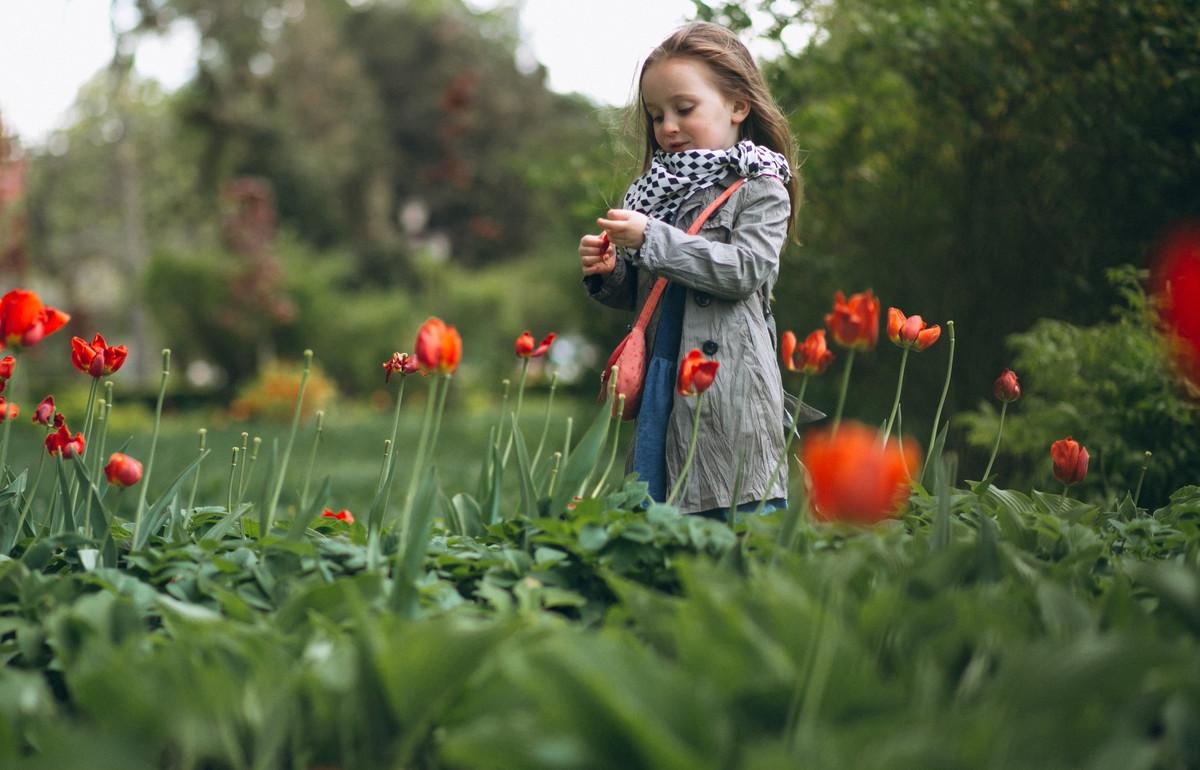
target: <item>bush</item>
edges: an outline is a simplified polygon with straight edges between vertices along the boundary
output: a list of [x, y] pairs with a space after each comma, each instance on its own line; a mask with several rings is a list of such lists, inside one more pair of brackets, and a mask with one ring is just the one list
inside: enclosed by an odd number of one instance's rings
[[[1113, 321], [1084, 327], [1049, 319], [1039, 320], [1030, 330], [1009, 336], [1006, 343], [1015, 352], [1011, 367], [1020, 377], [1024, 395], [1007, 414], [1001, 454], [996, 466], [1006, 487], [1050, 484], [1049, 446], [1053, 440], [1071, 435], [1087, 447], [1092, 459], [1086, 486], [1110, 496], [1136, 490], [1146, 451], [1152, 452], [1142, 491], [1143, 502], [1164, 502], [1169, 492], [1194, 479], [1200, 462], [1200, 413], [1171, 369], [1164, 338], [1157, 328], [1154, 310], [1142, 287], [1146, 273], [1126, 266], [1108, 271], [1108, 278], [1125, 302], [1113, 310]], [[974, 413], [964, 415], [968, 442], [979, 449], [990, 450], [998, 425], [998, 411], [993, 403], [984, 402]]]

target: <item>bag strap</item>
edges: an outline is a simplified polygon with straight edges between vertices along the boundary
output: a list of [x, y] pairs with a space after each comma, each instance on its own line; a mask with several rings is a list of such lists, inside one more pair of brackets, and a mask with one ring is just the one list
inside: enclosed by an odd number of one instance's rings
[[[665, 277], [659, 277], [655, 282], [633, 327], [644, 331], [659, 302], [668, 282]], [[695, 235], [714, 212], [745, 182], [745, 178], [739, 178], [722, 192], [718, 197], [703, 210], [686, 232], [690, 235]]]

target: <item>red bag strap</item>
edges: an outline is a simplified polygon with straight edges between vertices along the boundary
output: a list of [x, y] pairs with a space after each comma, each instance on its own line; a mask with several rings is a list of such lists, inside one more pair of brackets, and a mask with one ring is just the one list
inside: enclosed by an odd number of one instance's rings
[[[667, 284], [667, 278], [658, 277], [633, 327], [644, 331], [659, 302]], [[745, 178], [739, 178], [722, 192], [716, 199], [705, 208], [689, 228], [687, 232], [690, 235], [695, 235], [714, 212], [745, 182]]]

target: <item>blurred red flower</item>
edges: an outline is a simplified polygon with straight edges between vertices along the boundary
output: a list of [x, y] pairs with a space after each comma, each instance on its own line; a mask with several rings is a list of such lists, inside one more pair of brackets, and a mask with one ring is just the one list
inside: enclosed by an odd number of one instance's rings
[[32, 422], [49, 426], [54, 413], [55, 409], [54, 399], [52, 395], [47, 395], [38, 405], [35, 410]]
[[1157, 251], [1154, 270], [1154, 283], [1159, 302], [1160, 315], [1169, 337], [1173, 358], [1179, 371], [1196, 386], [1200, 388], [1200, 223], [1189, 223], [1176, 228], [1165, 237]]
[[919, 352], [924, 351], [935, 343], [940, 336], [941, 330], [939, 325], [928, 326], [920, 315], [906, 316], [899, 308], [889, 307], [888, 312], [887, 333], [890, 340], [895, 344], [903, 348], [911, 348]]
[[53, 456], [61, 453], [63, 458], [70, 458], [76, 455], [82, 455], [85, 450], [85, 440], [82, 434], [77, 432], [73, 438], [64, 422], [58, 426], [57, 430], [49, 434], [45, 440], [45, 445], [49, 454]]
[[0, 347], [27, 347], [37, 344], [46, 336], [58, 330], [70, 320], [70, 316], [54, 308], [44, 306], [36, 292], [20, 289], [14, 289], [5, 294], [0, 300]]
[[437, 317], [430, 317], [419, 329], [415, 345], [416, 357], [422, 369], [429, 372], [435, 371], [445, 374], [454, 373], [460, 361], [462, 352], [462, 343], [461, 338], [455, 327], [447, 325]]
[[330, 518], [345, 522], [347, 524], [353, 524], [355, 520], [354, 516], [349, 510], [343, 509], [335, 513], [331, 508], [325, 508], [322, 514], [323, 517]]
[[1053, 442], [1050, 449], [1054, 476], [1061, 482], [1069, 486], [1080, 482], [1086, 477], [1088, 466], [1089, 457], [1087, 449], [1070, 437]]
[[535, 348], [535, 343], [534, 338], [529, 331], [524, 331], [517, 339], [515, 343], [515, 352], [517, 356], [523, 358], [540, 357], [546, 354], [556, 337], [556, 333], [550, 332]]
[[17, 404], [7, 401], [4, 397], [0, 396], [0, 422], [11, 419], [15, 419], [19, 414], [19, 408]]
[[395, 352], [388, 361], [383, 362], [382, 366], [385, 371], [385, 382], [390, 381], [390, 376], [394, 373], [398, 373], [405, 376], [419, 371], [419, 365], [416, 358], [406, 353]]
[[857, 524], [873, 524], [895, 515], [909, 496], [909, 479], [920, 470], [921, 456], [918, 446], [910, 439], [905, 439], [901, 445], [890, 441], [885, 447], [877, 430], [858, 423], [847, 422], [835, 433], [828, 429], [814, 431], [805, 438], [801, 459], [811, 484], [811, 498], [815, 518], [824, 521], [842, 521]]
[[872, 290], [854, 294], [847, 300], [841, 290], [835, 293], [833, 312], [826, 315], [825, 320], [835, 342], [845, 347], [868, 351], [874, 348], [878, 340], [880, 305], [879, 300], [873, 296]]
[[137, 460], [122, 453], [113, 453], [103, 470], [109, 483], [117, 486], [128, 487], [134, 485], [142, 478], [143, 470], [142, 463]]
[[13, 376], [15, 364], [15, 360], [13, 356], [7, 355], [0, 359], [0, 380], [5, 380], [9, 379]]
[[785, 370], [807, 374], [822, 374], [834, 359], [834, 354], [828, 349], [824, 329], [811, 332], [802, 344], [797, 344], [797, 336], [792, 331], [784, 331], [781, 340], [781, 356]]
[[126, 346], [109, 346], [101, 334], [97, 333], [90, 344], [78, 336], [71, 339], [72, 353], [72, 363], [78, 370], [96, 378], [109, 375], [119, 370], [124, 363], [128, 353]]
[[1019, 381], [1016, 373], [1011, 370], [1006, 368], [1001, 373], [994, 383], [994, 394], [995, 398], [1003, 402], [1010, 403], [1019, 399], [1021, 395], [1021, 391]]
[[693, 349], [685, 357], [681, 364], [678, 376], [677, 389], [680, 395], [686, 396], [697, 395], [704, 392], [711, 386], [720, 364], [716, 361], [704, 359], [703, 353], [698, 349]]

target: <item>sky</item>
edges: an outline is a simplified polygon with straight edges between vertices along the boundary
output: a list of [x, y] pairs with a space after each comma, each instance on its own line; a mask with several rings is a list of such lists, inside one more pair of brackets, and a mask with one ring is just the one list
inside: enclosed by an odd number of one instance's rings
[[[0, 117], [9, 132], [16, 133], [26, 145], [41, 145], [52, 131], [69, 123], [69, 109], [80, 86], [110, 61], [113, 50], [109, 0], [0, 0]], [[469, 6], [481, 11], [502, 4], [519, 6], [524, 49], [520, 56], [537, 60], [547, 67], [550, 88], [557, 91], [582, 93], [603, 104], [627, 104], [641, 59], [659, 42], [686, 20], [693, 8], [691, 0], [463, 0]], [[169, 89], [177, 88], [192, 76], [199, 40], [188, 24], [177, 24], [163, 39], [145, 38], [138, 48], [134, 66], [141, 75], [156, 79]]]

